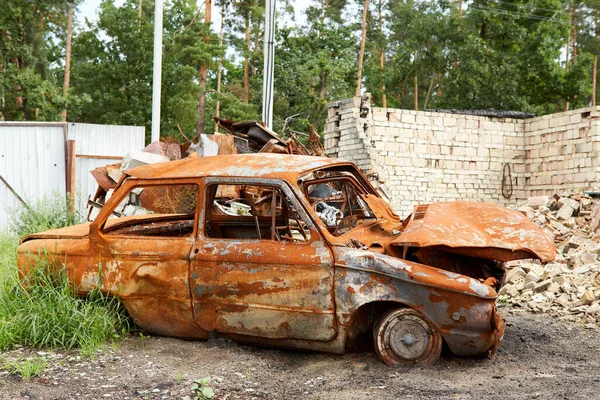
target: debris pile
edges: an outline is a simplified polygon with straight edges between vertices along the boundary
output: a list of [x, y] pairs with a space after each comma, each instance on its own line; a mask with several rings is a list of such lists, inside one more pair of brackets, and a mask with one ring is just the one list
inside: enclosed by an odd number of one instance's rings
[[548, 235], [553, 238], [557, 248], [557, 255], [554, 261], [543, 265], [532, 260], [521, 260], [509, 262], [505, 283], [499, 292], [503, 299], [514, 306], [532, 311], [554, 315], [561, 319], [580, 322], [589, 327], [600, 326], [600, 201], [591, 196], [597, 192], [590, 192], [591, 195], [578, 193], [574, 194], [565, 193], [551, 197], [546, 196], [530, 197], [526, 204], [513, 207], [533, 221]]
[[[285, 154], [325, 156], [320, 137], [310, 125], [308, 134], [291, 130], [288, 124], [295, 115], [286, 119], [283, 129], [283, 137], [256, 121], [235, 122], [222, 118], [214, 117], [217, 127], [226, 132], [212, 135], [202, 134], [198, 135], [192, 139], [187, 138], [180, 129], [180, 133], [187, 140], [184, 144], [161, 142], [154, 142], [140, 150], [134, 150], [124, 156], [121, 163], [108, 165], [94, 169], [91, 173], [99, 185], [94, 196], [88, 200], [88, 220], [93, 220], [101, 208], [110, 197], [117, 184], [123, 175], [123, 171], [143, 165], [189, 158], [245, 153], [278, 153]], [[136, 215], [142, 210], [124, 202], [120, 210], [119, 215]], [[299, 137], [304, 137], [305, 144]]]

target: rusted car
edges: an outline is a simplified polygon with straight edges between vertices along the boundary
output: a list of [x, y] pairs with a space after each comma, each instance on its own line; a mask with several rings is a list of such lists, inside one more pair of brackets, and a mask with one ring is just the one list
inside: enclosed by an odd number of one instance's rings
[[377, 353], [386, 364], [429, 364], [436, 361], [444, 343], [457, 355], [480, 355], [495, 351], [501, 342], [506, 324], [494, 306], [504, 275], [504, 262], [521, 258], [537, 258], [544, 262], [554, 259], [555, 247], [542, 231], [521, 214], [493, 204], [456, 202], [419, 205], [405, 221], [397, 216], [353, 163], [326, 158], [272, 154], [248, 154], [198, 158], [139, 167], [127, 170], [93, 222], [23, 237], [18, 252], [19, 271], [26, 275], [42, 250], [62, 264], [82, 295], [96, 287], [109, 294], [119, 297], [137, 324], [150, 333], [192, 339], [207, 339], [211, 331], [248, 343], [340, 353], [352, 347], [372, 342]]

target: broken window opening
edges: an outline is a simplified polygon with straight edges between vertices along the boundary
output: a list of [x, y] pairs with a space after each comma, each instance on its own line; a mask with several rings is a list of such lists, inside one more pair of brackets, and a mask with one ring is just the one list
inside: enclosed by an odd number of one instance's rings
[[[363, 192], [351, 177], [344, 174], [333, 172], [329, 172], [326, 177], [314, 179], [305, 183], [305, 189], [307, 198], [321, 220], [325, 225], [330, 233], [335, 236], [340, 236], [353, 229], [359, 224], [361, 220], [376, 218], [369, 206], [362, 196]], [[320, 174], [315, 174], [316, 178]]]
[[149, 185], [133, 187], [116, 207], [112, 210], [109, 218], [102, 229], [103, 233], [113, 235], [168, 237], [184, 237], [193, 235], [195, 215], [198, 202], [198, 186], [194, 184], [173, 184], [169, 185]]
[[212, 184], [207, 187], [207, 214], [205, 228], [205, 233], [208, 238], [259, 240], [269, 240], [281, 242], [309, 242], [311, 234], [307, 224], [301, 217], [293, 204], [278, 187], [272, 185]]

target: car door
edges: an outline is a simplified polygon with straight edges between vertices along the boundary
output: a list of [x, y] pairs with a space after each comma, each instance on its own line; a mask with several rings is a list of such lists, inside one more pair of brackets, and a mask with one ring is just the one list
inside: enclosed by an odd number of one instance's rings
[[203, 330], [279, 339], [286, 338], [328, 341], [337, 334], [333, 292], [333, 257], [329, 248], [289, 188], [277, 180], [236, 180], [211, 178], [206, 181], [204, 211], [201, 218], [201, 229], [191, 257], [190, 281], [195, 319]]
[[172, 182], [131, 182], [126, 181], [99, 215], [96, 222], [92, 223], [92, 246], [99, 273], [92, 273], [82, 279], [92, 282], [100, 281], [104, 290], [120, 298], [137, 324], [149, 332], [162, 335], [186, 337], [206, 337], [206, 333], [198, 330], [192, 315], [188, 276], [189, 272], [189, 256], [194, 245], [198, 216], [197, 210], [199, 186], [192, 181]]

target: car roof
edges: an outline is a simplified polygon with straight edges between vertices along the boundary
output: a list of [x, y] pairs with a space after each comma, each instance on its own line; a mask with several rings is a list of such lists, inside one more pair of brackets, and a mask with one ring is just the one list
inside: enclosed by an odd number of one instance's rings
[[243, 177], [266, 178], [283, 178], [295, 182], [300, 174], [313, 170], [338, 165], [353, 165], [352, 163], [329, 158], [321, 157], [266, 153], [254, 153], [250, 154], [222, 155], [179, 160], [142, 166], [130, 169], [124, 172], [129, 176], [141, 179], [169, 179], [199, 177]]

